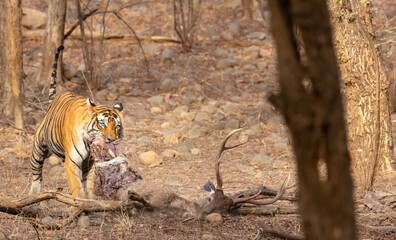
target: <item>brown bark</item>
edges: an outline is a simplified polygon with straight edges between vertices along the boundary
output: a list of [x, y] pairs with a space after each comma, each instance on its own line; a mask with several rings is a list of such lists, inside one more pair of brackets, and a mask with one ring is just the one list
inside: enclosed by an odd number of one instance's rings
[[[56, 50], [59, 46], [63, 45], [64, 37], [64, 31], [66, 12], [66, 0], [48, 0], [48, 7], [47, 16], [46, 32], [44, 39], [43, 48], [43, 52], [40, 69], [37, 75], [37, 82], [44, 84], [42, 93], [45, 94], [49, 87], [49, 83], [52, 69], [53, 60]], [[58, 71], [57, 73], [58, 79], [62, 79], [61, 67], [62, 59], [60, 57], [58, 65]]]
[[0, 20], [0, 35], [1, 55], [0, 66], [1, 75], [0, 73], [1, 89], [1, 94], [3, 101], [0, 111], [7, 116], [14, 116], [15, 126], [20, 129], [23, 129], [23, 106], [21, 98], [22, 92], [22, 81], [23, 75], [22, 54], [21, 29], [20, 25], [21, 13], [21, 0], [6, 0], [0, 2], [0, 9], [1, 13]]
[[346, 97], [348, 129], [349, 131], [349, 146], [353, 161], [353, 167], [357, 180], [358, 185], [363, 187], [366, 190], [371, 190], [374, 182], [377, 169], [382, 165], [384, 170], [392, 170], [392, 166], [391, 162], [392, 156], [392, 140], [389, 101], [388, 97], [389, 83], [379, 53], [374, 44], [374, 33], [372, 27], [370, 7], [369, 1], [351, 0], [344, 0], [342, 1], [329, 1], [329, 6], [332, 14], [337, 51]]
[[[273, 35], [276, 43], [279, 66], [280, 95], [271, 97], [272, 101], [277, 104], [285, 118], [293, 139], [293, 146], [297, 161], [299, 189], [299, 208], [302, 218], [304, 231], [306, 239], [356, 239], [353, 197], [353, 185], [350, 173], [350, 156], [348, 151], [344, 115], [336, 57], [333, 48], [331, 28], [326, 1], [310, 0], [270, 0], [269, 5], [272, 15], [271, 19]], [[306, 59], [302, 61], [297, 46], [296, 36], [293, 31], [293, 27], [298, 28], [304, 45]], [[322, 161], [327, 169], [327, 174], [320, 174], [318, 166]], [[312, 87], [306, 88], [303, 81], [310, 81]]]

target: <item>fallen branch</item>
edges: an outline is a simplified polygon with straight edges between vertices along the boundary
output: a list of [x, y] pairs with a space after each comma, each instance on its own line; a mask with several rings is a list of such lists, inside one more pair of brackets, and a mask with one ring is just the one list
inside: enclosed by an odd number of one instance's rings
[[67, 214], [70, 212], [65, 212], [64, 216], [68, 216], [67, 218], [60, 221], [49, 224], [44, 224], [39, 220], [31, 219], [32, 223], [36, 226], [54, 229], [59, 229], [70, 223], [83, 212], [113, 211], [128, 210], [136, 207], [141, 208], [142, 205], [145, 209], [150, 209], [154, 208], [143, 198], [134, 192], [128, 192], [128, 200], [127, 202], [112, 200], [107, 201], [77, 198], [70, 195], [54, 191], [50, 191], [33, 195], [20, 199], [0, 198], [0, 212], [2, 212], [14, 215], [18, 215], [29, 218], [36, 218], [44, 212], [40, 209], [36, 209], [28, 208], [27, 207], [37, 203], [51, 199], [77, 208], [77, 209], [70, 214]]

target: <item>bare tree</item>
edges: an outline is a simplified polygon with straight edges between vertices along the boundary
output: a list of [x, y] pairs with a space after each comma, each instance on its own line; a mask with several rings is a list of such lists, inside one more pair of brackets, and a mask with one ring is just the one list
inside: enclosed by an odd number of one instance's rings
[[390, 116], [389, 99], [388, 101], [389, 82], [378, 51], [375, 45], [374, 32], [372, 26], [371, 1], [349, 0], [341, 1], [328, 1], [333, 18], [335, 38], [342, 77], [345, 88], [347, 99], [346, 103], [347, 107], [347, 119], [349, 127], [349, 146], [353, 161], [353, 168], [357, 176], [358, 184], [362, 186], [365, 190], [371, 190], [373, 186], [375, 175], [380, 166], [387, 170], [392, 170], [392, 140]]
[[173, 0], [174, 12], [174, 29], [178, 35], [183, 47], [184, 51], [189, 52], [193, 46], [197, 29], [198, 20], [200, 16], [201, 12], [201, 0]]
[[0, 87], [3, 103], [0, 107], [0, 112], [4, 113], [7, 116], [14, 114], [15, 127], [23, 129], [24, 125], [23, 118], [23, 107], [21, 99], [22, 91], [23, 66], [22, 61], [22, 56], [21, 27], [20, 23], [21, 19], [21, 0], [6, 0], [0, 2], [0, 46], [1, 44], [0, 53], [0, 82], [2, 83]]
[[[37, 82], [44, 84], [42, 93], [44, 94], [49, 87], [49, 82], [51, 73], [53, 57], [58, 47], [63, 44], [64, 38], [64, 31], [66, 12], [66, 0], [48, 0], [48, 5], [46, 31], [43, 44], [43, 52], [40, 69], [37, 75]], [[59, 60], [57, 76], [58, 76], [58, 79], [62, 79], [61, 66], [61, 57]]]
[[[350, 157], [347, 145], [347, 140], [343, 106], [340, 90], [340, 82], [336, 58], [332, 40], [330, 18], [325, 0], [269, 0], [272, 29], [276, 44], [279, 66], [279, 72], [280, 94], [271, 96], [270, 100], [278, 107], [285, 118], [293, 140], [293, 146], [296, 157], [299, 188], [299, 208], [302, 218], [304, 231], [306, 239], [356, 239], [353, 196], [353, 185], [350, 173]], [[296, 37], [293, 27], [299, 28], [304, 47], [306, 57], [303, 61], [298, 50]], [[319, 165], [325, 166], [326, 172], [319, 172]], [[310, 82], [310, 87], [306, 88], [305, 82]]]

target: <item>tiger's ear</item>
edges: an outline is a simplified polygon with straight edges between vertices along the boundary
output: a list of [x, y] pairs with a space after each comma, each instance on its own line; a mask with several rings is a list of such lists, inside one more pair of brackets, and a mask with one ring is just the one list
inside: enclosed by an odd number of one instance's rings
[[94, 112], [94, 109], [93, 108], [97, 105], [89, 98], [87, 98], [86, 102], [88, 107], [88, 111], [91, 116]]
[[122, 103], [117, 103], [112, 107], [117, 110], [122, 114], [123, 110], [123, 106]]

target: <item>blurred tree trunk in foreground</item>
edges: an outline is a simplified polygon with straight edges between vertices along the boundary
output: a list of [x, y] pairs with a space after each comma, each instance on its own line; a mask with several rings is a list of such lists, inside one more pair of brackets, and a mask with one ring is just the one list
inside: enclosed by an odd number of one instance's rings
[[22, 59], [21, 24], [20, 26], [21, 16], [21, 0], [2, 0], [0, 3], [0, 60], [0, 86], [2, 103], [0, 106], [0, 112], [5, 114], [7, 116], [14, 114], [15, 127], [22, 129], [24, 128], [23, 117], [22, 90], [23, 66]]
[[387, 170], [392, 170], [391, 160], [393, 155], [392, 150], [392, 140], [389, 101], [389, 82], [378, 51], [374, 41], [374, 34], [372, 26], [372, 19], [370, 1], [350, 0], [344, 0], [340, 1], [329, 1], [329, 5], [334, 26], [335, 42], [337, 49], [337, 53], [340, 65], [340, 69], [345, 89], [349, 138], [349, 147], [353, 161], [352, 166], [356, 176], [357, 184], [365, 190], [372, 190], [373, 185], [376, 173], [380, 166]]
[[[277, 49], [279, 69], [280, 94], [271, 96], [270, 100], [279, 107], [285, 119], [293, 139], [293, 146], [296, 157], [299, 189], [299, 198], [298, 202], [303, 224], [303, 228], [306, 239], [330, 239], [349, 240], [356, 239], [356, 233], [353, 197], [353, 184], [350, 172], [350, 156], [348, 150], [343, 105], [340, 89], [340, 81], [335, 53], [332, 41], [332, 33], [329, 14], [325, 0], [269, 0], [272, 29]], [[298, 28], [305, 51], [305, 59], [301, 58], [297, 45], [296, 37], [293, 27]], [[327, 168], [325, 172], [318, 171], [320, 165]], [[306, 82], [310, 82], [310, 87], [306, 87]]]
[[[44, 38], [43, 47], [43, 53], [40, 68], [37, 75], [37, 81], [39, 84], [43, 84], [42, 94], [46, 94], [49, 87], [49, 82], [52, 70], [52, 66], [55, 54], [58, 47], [63, 44], [64, 38], [64, 32], [66, 12], [66, 0], [48, 0], [48, 9], [47, 14], [46, 33]], [[62, 59], [63, 58], [59, 57], [57, 77], [59, 80], [62, 79], [61, 67], [62, 65]]]

